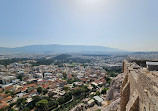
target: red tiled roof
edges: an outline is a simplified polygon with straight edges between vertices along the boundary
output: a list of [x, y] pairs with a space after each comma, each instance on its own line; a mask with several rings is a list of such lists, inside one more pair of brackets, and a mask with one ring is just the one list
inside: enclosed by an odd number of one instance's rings
[[7, 101], [12, 99], [12, 97], [10, 96], [7, 97], [0, 100], [3, 101], [7, 102]]
[[13, 88], [12, 84], [11, 86], [8, 86], [3, 89], [7, 90], [12, 89]]
[[8, 94], [5, 94], [4, 92], [0, 94], [0, 97], [3, 98], [8, 96]]
[[0, 101], [0, 109], [7, 107], [8, 105], [6, 102], [2, 101]]
[[0, 92], [4, 91], [2, 90], [4, 89], [0, 88]]
[[49, 84], [42, 84], [42, 87], [46, 89], [47, 88], [49, 87]]

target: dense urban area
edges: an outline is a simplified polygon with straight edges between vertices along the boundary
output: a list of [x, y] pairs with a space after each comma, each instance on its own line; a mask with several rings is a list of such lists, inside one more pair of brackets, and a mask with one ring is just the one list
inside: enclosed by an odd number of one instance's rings
[[[107, 101], [107, 93], [112, 79], [122, 72], [122, 61], [126, 58], [131, 58], [140, 59], [141, 55], [142, 54], [128, 55], [83, 55], [72, 54], [72, 55], [67, 54], [55, 55], [33, 55], [35, 54], [27, 55], [18, 55], [1, 55], [0, 58], [0, 110], [5, 111], [66, 111], [81, 111], [82, 107], [86, 108], [87, 111], [101, 111], [102, 107], [110, 103], [110, 101]], [[148, 58], [153, 58], [150, 56], [157, 56], [156, 54], [152, 54], [149, 56], [148, 54], [143, 54], [143, 57]]]
[[1, 86], [0, 91], [0, 109], [2, 110], [17, 111], [15, 110], [26, 111], [32, 110], [39, 111], [44, 111], [48, 110], [59, 111], [67, 111], [71, 109], [78, 104], [81, 103], [87, 104], [87, 108], [90, 108], [97, 100], [98, 106], [103, 101], [106, 95], [106, 91], [107, 91], [110, 84], [111, 79], [121, 72], [122, 66], [122, 61], [125, 56], [100, 55], [74, 55], [60, 54], [62, 55], [46, 56], [39, 56], [31, 55], [26, 58], [10, 56], [11, 55], [5, 56], [1, 56], [0, 64], [0, 82]]

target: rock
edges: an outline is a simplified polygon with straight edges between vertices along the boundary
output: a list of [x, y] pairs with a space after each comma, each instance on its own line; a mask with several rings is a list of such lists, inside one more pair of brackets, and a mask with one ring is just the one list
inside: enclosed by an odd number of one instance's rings
[[120, 111], [120, 98], [117, 99], [111, 103], [111, 104], [101, 110], [104, 111]]
[[120, 98], [121, 95], [120, 92], [123, 80], [124, 80], [124, 74], [120, 74], [118, 75], [114, 78], [112, 80], [110, 84], [110, 86], [106, 96], [106, 99], [109, 101], [114, 100], [118, 98]]

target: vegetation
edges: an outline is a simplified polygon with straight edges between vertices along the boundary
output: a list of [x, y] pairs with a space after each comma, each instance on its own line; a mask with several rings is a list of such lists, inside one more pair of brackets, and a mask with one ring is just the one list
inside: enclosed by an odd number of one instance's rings
[[97, 109], [96, 111], [101, 111], [101, 109]]
[[108, 88], [104, 88], [101, 92], [101, 94], [106, 94], [106, 93], [109, 88], [107, 87]]
[[95, 96], [99, 96], [100, 94], [100, 92], [98, 90], [95, 95]]
[[46, 111], [48, 108], [48, 101], [45, 99], [41, 100], [40, 101], [36, 103], [36, 106], [39, 111]]
[[69, 84], [71, 84], [75, 82], [79, 82], [80, 80], [77, 78], [73, 78], [75, 79], [68, 79], [67, 82]]
[[19, 98], [16, 103], [16, 106], [20, 108], [21, 109], [23, 109], [26, 104], [27, 104], [26, 99], [27, 98]]
[[8, 65], [15, 62], [23, 61], [30, 60], [27, 58], [14, 58], [10, 59], [0, 60], [0, 64], [3, 65], [7, 66]]
[[70, 93], [66, 93], [64, 96], [60, 97], [57, 101], [58, 101], [60, 105], [65, 103], [72, 99], [72, 95]]
[[43, 91], [42, 87], [38, 87], [37, 90], [37, 91], [40, 95]]
[[48, 89], [44, 89], [43, 91], [43, 95], [47, 94], [48, 93]]
[[105, 77], [106, 82], [109, 83], [111, 82], [111, 79], [109, 77]]

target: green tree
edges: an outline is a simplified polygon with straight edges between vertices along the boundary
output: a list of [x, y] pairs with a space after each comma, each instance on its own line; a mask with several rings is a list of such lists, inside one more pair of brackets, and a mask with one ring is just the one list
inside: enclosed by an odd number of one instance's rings
[[109, 77], [105, 77], [107, 83], [110, 83], [111, 79]]
[[66, 79], [67, 77], [67, 76], [66, 72], [63, 72], [63, 78]]
[[59, 103], [58, 102], [54, 100], [55, 101], [49, 101], [48, 104], [49, 109], [51, 110], [57, 107]]
[[47, 111], [48, 109], [48, 101], [45, 99], [42, 100], [36, 103], [36, 108], [40, 111]]
[[98, 90], [95, 95], [98, 95], [99, 97], [100, 93]]
[[41, 94], [43, 90], [42, 87], [38, 87], [37, 90], [38, 93]]
[[16, 110], [15, 110], [11, 108], [9, 111], [18, 111]]
[[17, 107], [23, 108], [27, 103], [26, 100], [26, 98], [19, 98], [16, 103], [17, 103]]
[[97, 109], [96, 111], [101, 111], [101, 109]]
[[19, 74], [17, 77], [18, 80], [19, 78], [21, 82], [23, 79], [23, 75]]
[[57, 94], [53, 92], [49, 92], [48, 95], [49, 98], [51, 98], [55, 95]]
[[46, 89], [43, 90], [43, 95], [47, 94], [48, 92], [48, 90]]
[[30, 111], [30, 108], [26, 107], [21, 110], [19, 111]]
[[69, 87], [64, 87], [63, 89], [66, 91], [70, 90], [69, 89]]
[[106, 94], [106, 93], [108, 89], [109, 88], [104, 88], [101, 92], [101, 94]]

